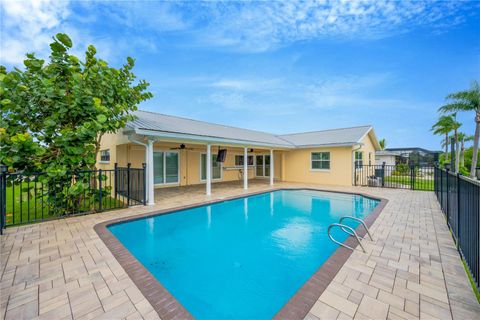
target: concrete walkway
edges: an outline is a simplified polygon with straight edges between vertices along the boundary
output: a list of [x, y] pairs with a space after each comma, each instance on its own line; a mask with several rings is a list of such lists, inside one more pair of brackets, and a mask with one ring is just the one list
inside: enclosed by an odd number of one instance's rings
[[[307, 319], [348, 319], [352, 318], [389, 319], [480, 319], [480, 307], [475, 298], [441, 211], [433, 193], [404, 190], [324, 186], [277, 183], [276, 187], [282, 186], [299, 187], [304, 186], [341, 191], [358, 191], [388, 199], [389, 203], [371, 227], [375, 242], [363, 241], [368, 253], [354, 252], [308, 314]], [[111, 212], [71, 218], [7, 229], [1, 240], [0, 318], [13, 319], [142, 319], [157, 319], [158, 315], [136, 287], [93, 229], [94, 224], [115, 218], [130, 216], [157, 210], [222, 198], [244, 193], [239, 183], [213, 184], [212, 197], [208, 198], [204, 195], [202, 186], [157, 191], [157, 204], [153, 207], [137, 207]], [[263, 182], [253, 182], [249, 191], [269, 190], [269, 186]]]

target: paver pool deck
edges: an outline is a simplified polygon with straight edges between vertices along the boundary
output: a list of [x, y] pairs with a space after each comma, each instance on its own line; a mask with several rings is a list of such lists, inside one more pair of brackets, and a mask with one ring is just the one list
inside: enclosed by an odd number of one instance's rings
[[[274, 188], [289, 187], [305, 187], [336, 191], [357, 192], [387, 199], [388, 203], [370, 228], [375, 241], [362, 241], [368, 253], [356, 251], [352, 254], [307, 314], [306, 319], [480, 319], [480, 307], [473, 293], [466, 274], [438, 203], [433, 192], [357, 187], [339, 187], [278, 182]], [[263, 182], [252, 181], [246, 193], [239, 183], [214, 184], [211, 197], [204, 196], [204, 186], [156, 189], [156, 206], [139, 206], [121, 210], [57, 220], [24, 226], [7, 228], [1, 238], [0, 319], [159, 319], [158, 314], [127, 274], [94, 230], [96, 224], [121, 217], [125, 217], [270, 189], [269, 185]]]

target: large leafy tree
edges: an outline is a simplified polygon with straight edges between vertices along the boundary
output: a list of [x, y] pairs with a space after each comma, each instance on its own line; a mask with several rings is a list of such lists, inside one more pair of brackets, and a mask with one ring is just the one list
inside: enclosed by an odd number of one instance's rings
[[138, 82], [132, 71], [134, 60], [129, 57], [126, 64], [119, 68], [110, 67], [106, 61], [96, 58], [96, 48], [89, 45], [83, 61], [68, 52], [72, 46], [72, 41], [66, 34], [58, 33], [50, 44], [51, 52], [48, 63], [32, 54], [28, 54], [24, 62], [25, 70], [15, 68], [9, 71], [0, 65], [0, 108], [1, 113], [0, 126], [0, 142], [2, 149], [0, 155], [0, 163], [7, 165], [10, 170], [60, 172], [77, 169], [94, 168], [102, 136], [106, 133], [115, 132], [133, 118], [132, 112], [136, 110], [138, 104], [153, 96], [147, 90], [149, 84], [142, 80]]
[[[93, 211], [97, 209], [95, 203], [99, 202], [97, 180], [106, 180], [106, 175], [86, 174], [84, 169], [94, 169], [102, 137], [105, 133], [113, 133], [125, 126], [127, 122], [133, 119], [132, 112], [136, 110], [139, 103], [153, 96], [147, 90], [149, 83], [142, 80], [138, 82], [132, 71], [134, 60], [128, 57], [126, 64], [119, 68], [110, 67], [106, 61], [96, 58], [96, 48], [89, 45], [83, 61], [68, 52], [72, 46], [72, 40], [65, 34], [59, 33], [52, 39], [50, 56], [48, 62], [38, 58], [33, 54], [28, 54], [24, 61], [25, 69], [7, 70], [4, 66], [0, 66], [0, 163], [8, 166], [10, 171], [21, 171], [25, 172], [40, 171], [47, 174], [18, 176], [17, 185], [21, 185], [22, 191], [36, 197], [42, 197], [57, 215], [74, 211], [87, 202]], [[32, 189], [31, 184], [25, 182], [31, 180], [42, 183], [42, 190]], [[102, 186], [103, 194], [109, 194], [109, 187]]]
[[470, 89], [450, 94], [447, 97], [448, 103], [441, 107], [439, 110], [444, 113], [449, 113], [462, 111], [473, 112], [474, 114], [475, 130], [473, 148], [473, 156], [470, 171], [470, 177], [473, 178], [475, 177], [475, 170], [477, 165], [478, 157], [479, 144], [480, 132], [480, 86], [477, 81], [473, 81], [471, 85]]

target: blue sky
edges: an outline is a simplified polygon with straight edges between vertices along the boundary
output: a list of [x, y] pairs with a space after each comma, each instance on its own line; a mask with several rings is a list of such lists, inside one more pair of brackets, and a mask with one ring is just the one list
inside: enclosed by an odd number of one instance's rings
[[[129, 55], [136, 59], [135, 74], [151, 83], [154, 98], [140, 105], [142, 109], [276, 133], [286, 133], [373, 124], [379, 138], [386, 138], [389, 147], [419, 146], [438, 150], [440, 137], [433, 137], [429, 129], [437, 117], [436, 111], [448, 93], [467, 88], [473, 79], [480, 80], [480, 2], [466, 1], [330, 1], [238, 2], [74, 1], [3, 1], [1, 5], [1, 63], [9, 68], [20, 66], [25, 52], [35, 52], [42, 57], [47, 55], [51, 36], [58, 32], [67, 32], [75, 43], [74, 53], [81, 55], [88, 44], [95, 44], [99, 56], [118, 67]], [[457, 118], [464, 123], [462, 130], [473, 135], [473, 114], [462, 114]]]

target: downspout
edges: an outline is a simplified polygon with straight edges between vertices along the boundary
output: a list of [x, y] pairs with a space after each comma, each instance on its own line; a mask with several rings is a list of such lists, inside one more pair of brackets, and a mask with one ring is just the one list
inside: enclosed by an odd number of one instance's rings
[[[131, 135], [128, 135], [128, 140], [133, 143], [136, 144], [141, 145], [145, 147], [145, 163], [149, 162], [148, 161], [148, 145], [135, 139], [133, 139]], [[148, 191], [150, 187], [149, 179], [150, 180], [148, 177], [150, 176], [150, 170], [153, 170], [153, 163], [148, 165], [147, 166], [147, 175], [146, 173], [147, 178], [145, 182], [145, 184]], [[148, 198], [147, 198], [149, 206], [150, 205], [154, 204], [154, 201], [151, 201], [150, 196], [150, 192], [147, 192]]]
[[355, 184], [355, 152], [361, 149], [362, 145], [363, 144], [359, 143], [357, 148], [352, 149], [352, 180], [351, 182], [353, 187]]

